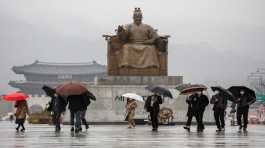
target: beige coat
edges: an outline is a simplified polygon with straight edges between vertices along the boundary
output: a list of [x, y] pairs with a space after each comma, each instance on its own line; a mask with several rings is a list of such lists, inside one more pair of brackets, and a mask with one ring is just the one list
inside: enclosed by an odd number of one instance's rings
[[16, 114], [15, 112], [16, 119], [25, 119], [27, 114], [29, 115], [29, 109], [26, 101], [24, 100], [22, 101], [17, 101], [15, 105], [16, 109], [17, 107]]

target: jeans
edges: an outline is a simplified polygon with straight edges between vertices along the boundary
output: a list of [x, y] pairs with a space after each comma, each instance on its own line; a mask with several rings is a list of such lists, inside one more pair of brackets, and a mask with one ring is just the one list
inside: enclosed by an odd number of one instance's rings
[[71, 126], [76, 126], [74, 127], [80, 129], [81, 127], [81, 117], [82, 111], [70, 111], [70, 122]]
[[81, 112], [81, 118], [82, 124], [86, 126], [86, 128], [88, 128], [88, 124], [86, 120], [86, 111], [88, 110], [84, 110], [82, 111]]
[[54, 111], [53, 118], [53, 123], [55, 126], [56, 130], [60, 130], [60, 119], [61, 113], [55, 112]]

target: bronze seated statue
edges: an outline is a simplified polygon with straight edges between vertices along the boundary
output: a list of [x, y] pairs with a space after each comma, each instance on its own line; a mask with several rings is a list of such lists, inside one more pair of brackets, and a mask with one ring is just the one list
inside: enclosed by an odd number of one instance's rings
[[108, 42], [108, 74], [114, 76], [162, 76], [167, 76], [167, 52], [168, 36], [159, 36], [154, 29], [150, 26], [142, 23], [142, 14], [140, 9], [136, 8], [133, 15], [134, 23], [118, 27], [116, 35], [103, 35]]

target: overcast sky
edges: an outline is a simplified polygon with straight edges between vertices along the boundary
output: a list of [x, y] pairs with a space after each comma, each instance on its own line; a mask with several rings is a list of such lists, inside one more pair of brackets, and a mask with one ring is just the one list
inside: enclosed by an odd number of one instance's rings
[[219, 84], [224, 86], [242, 84], [246, 84], [247, 75], [260, 67], [265, 67], [265, 62], [264, 58], [265, 52], [265, 15], [265, 0], [154, 0], [116, 0], [112, 1], [100, 0], [93, 1], [83, 0], [0, 0], [0, 65], [1, 69], [0, 80], [0, 93], [4, 93], [8, 91], [12, 90], [7, 84], [9, 80], [18, 80], [22, 78], [13, 73], [10, 68], [15, 65], [19, 65], [30, 64], [37, 60], [48, 62], [86, 62], [95, 60], [102, 64], [106, 64], [106, 43], [102, 37], [102, 34], [113, 34], [116, 27], [121, 24], [126, 24], [132, 22], [132, 14], [134, 7], [139, 7], [143, 10], [144, 22], [158, 29], [158, 33], [171, 35], [169, 42], [169, 75], [184, 75], [184, 82], [198, 83]]

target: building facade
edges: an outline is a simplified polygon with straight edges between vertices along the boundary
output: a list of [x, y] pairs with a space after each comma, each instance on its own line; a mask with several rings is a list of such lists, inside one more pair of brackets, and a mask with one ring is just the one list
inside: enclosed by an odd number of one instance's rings
[[47, 85], [53, 87], [55, 87], [60, 84], [64, 83], [68, 81], [79, 81], [84, 82], [88, 84], [95, 84], [95, 79], [105, 77], [107, 74], [105, 65], [98, 64], [95, 60], [89, 63], [52, 63], [36, 61], [33, 63], [28, 65], [20, 66], [15, 66], [11, 68], [16, 74], [20, 74], [24, 76], [25, 80], [10, 81], [9, 84], [11, 86], [32, 95], [40, 95], [44, 94], [43, 90], [41, 89], [43, 85]]

